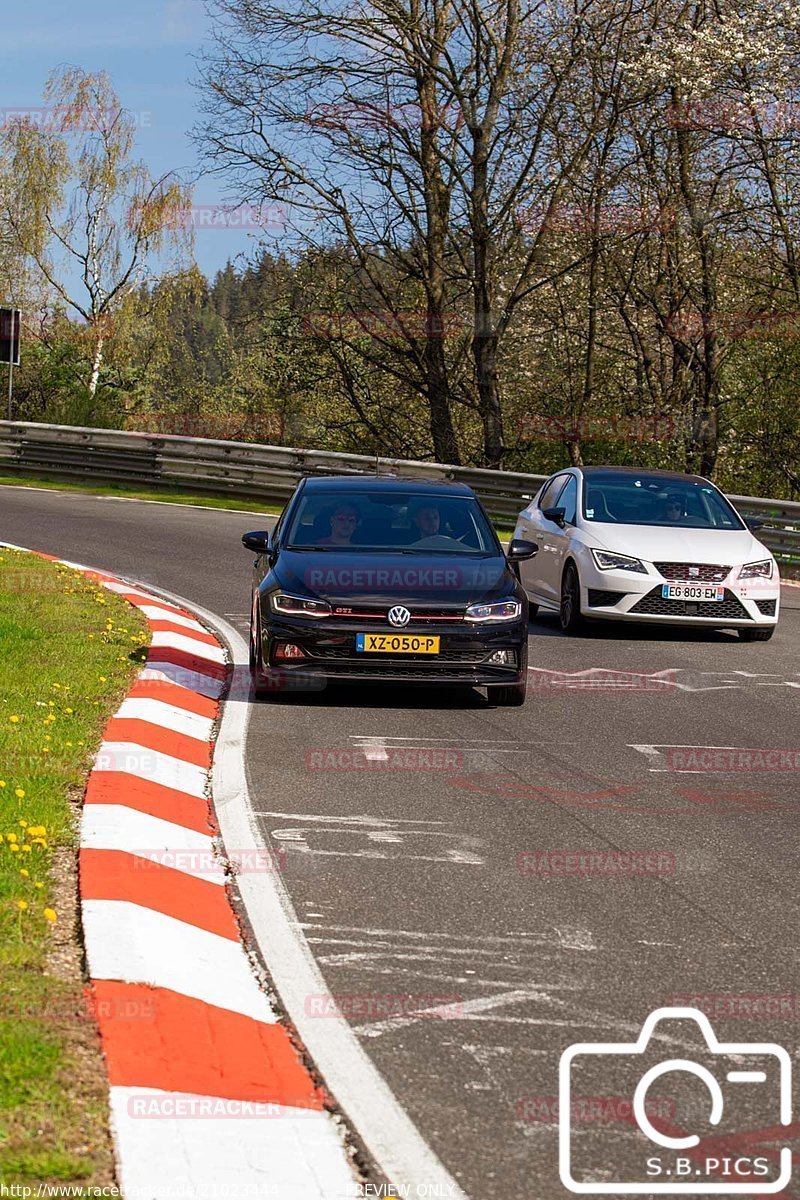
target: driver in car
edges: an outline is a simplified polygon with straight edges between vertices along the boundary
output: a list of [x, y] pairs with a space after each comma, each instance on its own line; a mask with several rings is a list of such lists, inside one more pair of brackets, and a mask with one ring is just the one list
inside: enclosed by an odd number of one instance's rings
[[664, 502], [663, 511], [663, 519], [668, 522], [680, 522], [683, 517], [683, 501], [680, 495], [674, 494], [668, 494]]
[[439, 510], [434, 506], [423, 506], [417, 509], [414, 515], [413, 520], [414, 525], [419, 534], [420, 539], [438, 536], [440, 529], [441, 519]]
[[349, 546], [358, 523], [358, 515], [355, 509], [348, 504], [338, 505], [330, 518], [330, 535], [319, 539], [318, 544], [324, 546]]

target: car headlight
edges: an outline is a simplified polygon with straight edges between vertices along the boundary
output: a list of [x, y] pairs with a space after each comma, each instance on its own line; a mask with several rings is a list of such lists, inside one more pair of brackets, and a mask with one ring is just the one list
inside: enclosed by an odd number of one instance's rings
[[618, 553], [592, 549], [591, 553], [597, 566], [602, 570], [624, 570], [647, 574], [647, 569], [641, 560], [637, 558]]
[[323, 618], [331, 615], [332, 609], [329, 603], [283, 593], [277, 593], [271, 596], [271, 605], [274, 611], [286, 615], [307, 616], [317, 618]]
[[756, 578], [771, 578], [773, 573], [773, 559], [765, 559], [742, 566], [739, 572], [738, 579]]
[[506, 601], [483, 604], [472, 604], [466, 609], [465, 620], [474, 622], [494, 622], [515, 620], [520, 616], [522, 609], [521, 602], [515, 599]]

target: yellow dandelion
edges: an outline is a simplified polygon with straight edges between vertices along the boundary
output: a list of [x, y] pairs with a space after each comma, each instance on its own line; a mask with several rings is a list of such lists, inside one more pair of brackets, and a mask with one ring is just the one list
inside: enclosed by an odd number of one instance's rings
[[[46, 848], [47, 844], [46, 840], [42, 838], [36, 838], [32, 841], [31, 845], [40, 845]], [[22, 849], [30, 850], [30, 846], [25, 845]]]
[[45, 908], [43, 914], [46, 920], [52, 923], [56, 921], [57, 917], [56, 913], [53, 909], [49, 908]]
[[8, 720], [12, 723], [19, 723], [20, 719], [21, 718], [17, 715], [11, 715]]
[[34, 887], [37, 889], [42, 889], [43, 887], [44, 886], [42, 882], [34, 882]]
[[72, 714], [74, 710], [70, 707], [66, 707], [64, 711], [68, 714]]
[[105, 682], [107, 681], [107, 677], [103, 676], [100, 676], [99, 679], [100, 682]]
[[16, 903], [17, 908], [24, 911], [28, 908], [27, 902], [23, 900], [18, 900]]
[[13, 843], [18, 840], [18, 835], [14, 832], [10, 832], [6, 835], [8, 842]]
[[5, 787], [6, 785], [6, 781], [2, 780], [0, 780], [0, 787]]
[[29, 877], [29, 872], [26, 868], [21, 868], [19, 872], [23, 877]]
[[9, 847], [12, 852], [19, 852], [20, 848], [16, 842], [9, 842]]
[[[26, 820], [20, 819], [18, 823], [22, 828], [27, 828], [28, 824]], [[17, 789], [16, 794], [20, 796], [21, 789]], [[24, 795], [24, 792], [21, 793]]]
[[20, 848], [23, 852], [31, 853], [31, 846], [27, 844], [22, 844]]

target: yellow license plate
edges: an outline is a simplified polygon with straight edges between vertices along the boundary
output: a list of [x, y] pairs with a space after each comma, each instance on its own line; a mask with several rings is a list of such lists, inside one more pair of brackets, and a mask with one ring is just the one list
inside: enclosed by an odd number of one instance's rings
[[440, 638], [436, 636], [405, 634], [377, 633], [357, 633], [356, 638], [356, 650], [360, 652], [376, 652], [402, 654], [439, 654]]

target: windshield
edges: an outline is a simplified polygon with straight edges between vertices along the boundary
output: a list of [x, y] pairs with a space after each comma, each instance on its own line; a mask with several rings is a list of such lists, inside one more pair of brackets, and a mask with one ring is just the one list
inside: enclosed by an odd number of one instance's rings
[[687, 528], [712, 528], [718, 530], [742, 530], [743, 523], [725, 497], [711, 485], [701, 481], [644, 474], [622, 474], [609, 472], [594, 474], [585, 478], [583, 514], [587, 521]]
[[291, 521], [285, 544], [289, 550], [345, 550], [411, 554], [434, 553], [482, 556], [498, 556], [501, 551], [493, 530], [474, 498], [398, 491], [313, 491], [302, 499]]

